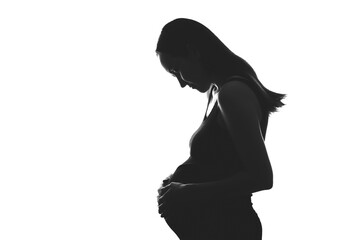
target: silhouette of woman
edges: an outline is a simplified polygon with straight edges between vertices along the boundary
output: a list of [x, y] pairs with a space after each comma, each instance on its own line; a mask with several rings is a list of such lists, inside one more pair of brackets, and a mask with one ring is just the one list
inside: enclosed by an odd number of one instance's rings
[[164, 26], [159, 38], [156, 51], [163, 67], [177, 79], [182, 87], [188, 86], [202, 93], [207, 93], [209, 99], [203, 122], [190, 139], [190, 157], [176, 169], [174, 173], [164, 180], [158, 191], [158, 203], [159, 213], [181, 240], [260, 240], [262, 236], [262, 225], [252, 206], [251, 197], [254, 192], [272, 188], [273, 182], [272, 170], [264, 143], [269, 114], [276, 111], [280, 107], [284, 105], [281, 101], [286, 95], [270, 91], [261, 84], [251, 66], [245, 61], [233, 53], [207, 28], [198, 22], [188, 19], [180, 18], [172, 21]]

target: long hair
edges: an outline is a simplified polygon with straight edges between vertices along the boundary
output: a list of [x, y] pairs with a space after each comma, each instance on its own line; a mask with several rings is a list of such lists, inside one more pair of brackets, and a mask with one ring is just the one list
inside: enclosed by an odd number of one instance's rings
[[[165, 53], [175, 57], [186, 57], [188, 54], [188, 47], [191, 46], [198, 50], [200, 54], [200, 59], [205, 69], [208, 73], [223, 76], [241, 76], [244, 81], [248, 84], [258, 97], [263, 108], [268, 114], [275, 111], [280, 107], [284, 105], [281, 100], [285, 97], [285, 94], [280, 94], [269, 90], [262, 85], [252, 67], [243, 59], [235, 54], [228, 48], [222, 42], [219, 38], [206, 27], [200, 23], [190, 19], [178, 18], [166, 24], [162, 30], [157, 44], [156, 53]], [[227, 80], [224, 78], [223, 83]]]

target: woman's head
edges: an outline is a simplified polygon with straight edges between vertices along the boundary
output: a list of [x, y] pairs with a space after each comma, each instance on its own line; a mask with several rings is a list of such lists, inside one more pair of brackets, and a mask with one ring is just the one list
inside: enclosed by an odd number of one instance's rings
[[194, 53], [198, 55], [199, 60], [206, 72], [210, 75], [216, 75], [224, 77], [228, 77], [234, 75], [256, 75], [252, 68], [242, 59], [233, 53], [223, 44], [219, 38], [206, 27], [200, 23], [189, 19], [179, 18], [170, 22], [164, 26], [160, 35], [157, 45], [156, 52], [169, 55], [173, 57], [181, 58], [185, 58]]
[[166, 24], [163, 28], [157, 44], [156, 52], [166, 53], [175, 57], [187, 57], [189, 48], [190, 47], [199, 51], [203, 55], [210, 50], [212, 51], [216, 50], [217, 45], [221, 42], [210, 30], [200, 23], [190, 19], [178, 18]]
[[[219, 38], [206, 27], [200, 23], [193, 20], [182, 18], [178, 18], [166, 24], [162, 30], [157, 45], [156, 52], [159, 56], [161, 62], [165, 69], [177, 77], [182, 87], [189, 85], [198, 89], [199, 91], [204, 92], [210, 87], [211, 83], [215, 83], [222, 86], [229, 77], [237, 75], [250, 79], [248, 83], [254, 87], [263, 98], [269, 98], [264, 100], [270, 103], [272, 97], [277, 97], [272, 101], [278, 101], [276, 105], [267, 107], [269, 111], [275, 111], [276, 106], [283, 104], [280, 101], [283, 96], [269, 96], [273, 93], [266, 89], [257, 78], [256, 73], [247, 62], [235, 54], [223, 44]], [[211, 80], [217, 79], [216, 83]], [[201, 89], [197, 88], [201, 85]]]

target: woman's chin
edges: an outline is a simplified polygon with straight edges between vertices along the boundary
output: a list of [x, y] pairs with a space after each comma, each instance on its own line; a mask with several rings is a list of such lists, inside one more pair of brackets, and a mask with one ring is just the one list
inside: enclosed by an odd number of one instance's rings
[[209, 90], [203, 87], [204, 88], [202, 88], [198, 86], [196, 86], [186, 85], [190, 88], [196, 90], [202, 93], [204, 93], [208, 91]]
[[199, 91], [201, 93], [203, 93], [207, 92], [207, 89], [205, 90], [206, 89], [194, 88], [192, 89]]
[[203, 93], [207, 92], [210, 88], [211, 87], [202, 87], [204, 88], [199, 88], [199, 91]]

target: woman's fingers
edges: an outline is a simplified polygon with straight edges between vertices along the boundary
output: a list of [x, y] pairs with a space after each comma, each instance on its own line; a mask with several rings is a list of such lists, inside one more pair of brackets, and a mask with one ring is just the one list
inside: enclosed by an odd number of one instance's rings
[[169, 214], [168, 215], [169, 209], [167, 205], [163, 203], [163, 205], [162, 203], [159, 207], [159, 211], [158, 211], [161, 217], [163, 218], [167, 218]]
[[170, 191], [169, 189], [168, 191], [167, 191], [163, 194], [158, 197], [158, 203], [159, 205], [163, 203], [166, 199], [167, 198]]
[[158, 212], [162, 218], [164, 218], [168, 217], [169, 213], [168, 215], [169, 211], [169, 205], [165, 203], [163, 203], [159, 205]]
[[164, 188], [170, 185], [169, 184], [171, 183], [170, 180], [172, 178], [173, 174], [170, 174], [168, 177], [163, 180], [161, 185], [158, 189], [158, 191], [157, 189], [159, 195], [162, 195], [167, 188]]
[[160, 196], [166, 194], [166, 193], [170, 188], [171, 184], [169, 184], [165, 186], [158, 189], [158, 192]]
[[170, 174], [167, 178], [163, 180], [163, 184], [168, 183], [171, 178], [172, 178], [173, 174]]
[[162, 185], [158, 190], [159, 195], [157, 196], [158, 206], [158, 211], [161, 216], [161, 217], [166, 218], [168, 214], [168, 206], [169, 204], [167, 200], [170, 195], [169, 194], [171, 191], [172, 183], [170, 182], [168, 182], [168, 180], [171, 176], [170, 175], [167, 179], [163, 180], [163, 184]]
[[159, 205], [158, 209], [158, 213], [161, 214], [164, 212], [165, 208], [165, 203], [163, 203]]
[[160, 214], [161, 217], [166, 219], [168, 217], [168, 213], [167, 210], [164, 210], [164, 212]]
[[172, 183], [170, 183], [160, 188], [162, 191], [166, 191], [167, 189], [171, 187]]
[[168, 183], [167, 185], [163, 185], [158, 189], [158, 193], [161, 195], [162, 192], [164, 192], [164, 188], [165, 190], [168, 188], [165, 188], [165, 187], [169, 185]]

